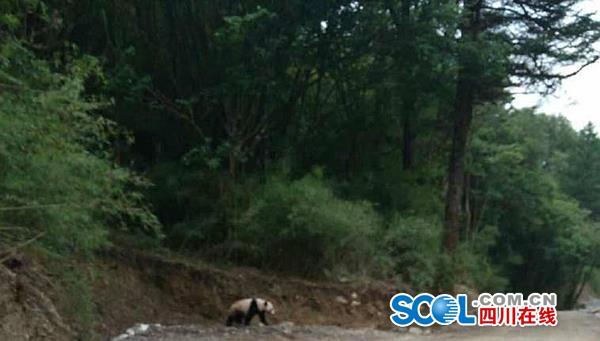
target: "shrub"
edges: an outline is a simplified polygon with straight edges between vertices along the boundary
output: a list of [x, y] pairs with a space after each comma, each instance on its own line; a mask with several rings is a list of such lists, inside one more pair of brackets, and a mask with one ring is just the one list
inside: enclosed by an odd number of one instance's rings
[[[1, 25], [0, 31], [0, 261], [28, 245], [32, 254], [40, 251], [51, 271], [55, 276], [54, 287], [66, 318], [75, 322], [80, 339], [93, 339], [93, 325], [98, 319], [92, 299], [92, 278], [86, 273], [93, 268], [85, 263], [96, 249], [108, 244], [109, 230], [125, 229], [158, 240], [160, 236], [159, 224], [139, 191], [149, 183], [128, 170], [116, 165], [111, 158], [111, 144], [115, 136], [122, 133], [114, 123], [94, 114], [103, 105], [102, 101], [84, 95], [84, 83], [103, 83], [103, 77], [97, 60], [91, 57], [71, 55], [67, 47], [48, 62], [40, 59], [28, 48], [29, 43], [18, 39], [9, 32], [19, 27], [20, 19], [8, 13], [1, 19], [11, 18], [12, 25]], [[35, 11], [46, 12], [46, 7], [38, 1], [12, 2], [28, 18], [36, 18], [36, 25], [45, 19], [45, 12], [37, 16]], [[36, 51], [41, 55], [49, 52], [39, 48], [44, 45], [36, 43]], [[25, 34], [30, 30], [18, 29]], [[10, 4], [3, 9], [12, 9]]]
[[91, 114], [100, 104], [92, 99], [82, 97], [84, 80], [93, 77], [101, 77], [97, 63], [93, 58], [83, 57], [75, 60], [62, 72], [56, 72], [45, 62], [38, 59], [20, 43], [8, 38], [0, 42], [0, 82], [2, 86], [0, 101], [0, 233], [11, 236], [9, 245], [2, 245], [7, 239], [0, 240], [0, 249], [13, 246], [35, 237], [39, 245], [56, 254], [67, 254], [90, 251], [107, 243], [107, 228], [139, 228], [155, 236], [159, 235], [158, 222], [148, 209], [137, 189], [146, 184], [143, 180], [126, 170], [115, 165], [110, 159], [110, 139], [115, 132], [115, 126], [109, 121]]
[[456, 253], [454, 266], [456, 270], [456, 275], [454, 279], [459, 282], [482, 291], [503, 291], [508, 284], [508, 280], [500, 275], [498, 267], [493, 265], [490, 260], [488, 255], [489, 251], [496, 243], [499, 233], [497, 227], [488, 225], [476, 233], [471, 240], [461, 243]]
[[148, 197], [156, 209], [156, 213], [164, 225], [165, 245], [175, 250], [204, 250], [211, 246], [221, 243], [226, 239], [227, 231], [225, 224], [227, 216], [224, 203], [222, 191], [224, 179], [217, 174], [193, 167], [185, 167], [177, 162], [168, 163], [164, 162], [150, 170], [149, 175], [154, 185], [148, 192]]
[[441, 256], [440, 251], [442, 229], [440, 223], [436, 221], [417, 217], [404, 217], [396, 214], [390, 221], [383, 239], [383, 245], [386, 253], [391, 259], [393, 266], [394, 272], [399, 275], [406, 281], [417, 288], [425, 289], [433, 287], [436, 277], [436, 269]]
[[590, 277], [590, 286], [592, 291], [596, 296], [600, 295], [600, 268], [595, 268], [591, 270]]
[[362, 201], [353, 202], [338, 198], [319, 174], [311, 174], [299, 180], [290, 181], [282, 177], [271, 177], [252, 199], [248, 209], [238, 221], [233, 232], [233, 238], [249, 246], [248, 261], [252, 264], [277, 270], [305, 275], [316, 275], [322, 271], [348, 272], [353, 274], [370, 272], [374, 273], [378, 268], [381, 255], [375, 245], [376, 233], [380, 230], [381, 220], [370, 203]]
[[393, 265], [394, 272], [417, 289], [437, 289], [457, 283], [465, 284], [470, 287], [482, 290], [494, 289], [499, 290], [505, 287], [508, 281], [499, 275], [497, 269], [491, 264], [487, 255], [489, 248], [495, 244], [498, 233], [496, 228], [489, 226], [474, 235], [473, 240], [462, 242], [452, 260], [441, 251], [442, 231], [441, 222], [434, 219], [410, 216], [404, 217], [396, 214], [388, 225], [383, 242], [385, 251], [389, 256]]

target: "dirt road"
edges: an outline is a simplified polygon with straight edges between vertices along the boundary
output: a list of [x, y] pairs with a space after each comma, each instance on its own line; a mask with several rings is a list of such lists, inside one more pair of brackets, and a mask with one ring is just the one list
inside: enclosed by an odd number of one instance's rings
[[557, 341], [561, 340], [570, 341], [589, 340], [600, 341], [600, 318], [590, 313], [579, 311], [559, 312], [559, 324], [557, 327], [511, 328], [506, 327], [496, 328], [471, 328], [459, 330], [449, 333], [436, 335], [430, 339], [443, 340], [482, 340], [486, 341], [499, 340], [525, 340], [529, 341], [538, 340], [544, 340]]
[[144, 326], [138, 327], [137, 334], [130, 336], [124, 335], [113, 340], [140, 341], [206, 341], [229, 340], [243, 341], [268, 340], [303, 340], [314, 341], [337, 340], [348, 340], [352, 341], [373, 340], [387, 341], [396, 340], [481, 340], [485, 341], [502, 340], [522, 340], [531, 341], [535, 340], [566, 341], [600, 341], [600, 318], [588, 312], [578, 311], [559, 312], [559, 323], [558, 327], [498, 328], [463, 328], [439, 329], [433, 332], [429, 330], [413, 328], [409, 331], [382, 331], [371, 329], [347, 329], [331, 326], [296, 326], [290, 323], [284, 323], [268, 327], [258, 326], [247, 328], [227, 328], [219, 326], [210, 327], [202, 326], [174, 326], [170, 327], [152, 326]]

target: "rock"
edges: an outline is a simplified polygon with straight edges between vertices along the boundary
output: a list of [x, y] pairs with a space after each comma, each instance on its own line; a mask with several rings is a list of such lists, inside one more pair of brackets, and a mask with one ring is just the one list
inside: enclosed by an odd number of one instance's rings
[[335, 301], [341, 304], [347, 304], [349, 303], [347, 299], [342, 296], [337, 296], [335, 299]]
[[351, 295], [351, 297], [354, 301], [355, 300], [358, 298], [358, 294], [355, 292], [354, 291]]
[[338, 277], [339, 282], [343, 283], [347, 283], [351, 280], [348, 278], [343, 276], [339, 276], [341, 277]]
[[421, 328], [415, 327], [410, 327], [408, 330], [408, 332], [414, 335], [421, 335], [423, 334], [423, 330]]
[[127, 329], [125, 333], [131, 336], [133, 336], [137, 334], [145, 333], [150, 327], [150, 325], [141, 323], [139, 323], [128, 329]]
[[294, 323], [289, 321], [284, 321], [286, 322], [283, 322], [278, 325], [280, 328], [282, 333], [287, 335], [291, 335], [292, 333], [292, 328], [293, 328], [295, 324]]
[[123, 333], [125, 334], [121, 334], [116, 337], [111, 340], [113, 341], [120, 341], [125, 340], [130, 337], [130, 335]]
[[362, 303], [358, 301], [354, 301], [354, 299], [351, 303], [351, 306], [356, 307], [356, 306], [360, 306], [361, 304]]
[[112, 339], [111, 341], [121, 341], [137, 335], [142, 335], [147, 333], [153, 330], [159, 330], [163, 327], [159, 324], [150, 324], [138, 323], [132, 327], [128, 328], [125, 332]]

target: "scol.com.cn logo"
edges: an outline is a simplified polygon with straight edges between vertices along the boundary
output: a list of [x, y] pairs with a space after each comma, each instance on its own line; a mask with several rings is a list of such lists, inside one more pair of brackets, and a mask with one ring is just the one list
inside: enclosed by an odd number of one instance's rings
[[521, 293], [498, 293], [494, 294], [484, 293], [479, 295], [478, 299], [470, 304], [478, 311], [475, 315], [468, 313], [468, 299], [466, 294], [459, 294], [455, 296], [443, 294], [437, 296], [427, 293], [422, 293], [414, 297], [408, 294], [401, 293], [395, 295], [390, 301], [390, 307], [393, 313], [389, 316], [392, 323], [400, 327], [405, 327], [415, 324], [422, 327], [426, 327], [436, 324], [445, 326], [454, 323], [464, 326], [519, 326], [523, 327], [532, 326], [557, 326], [558, 318], [556, 307], [557, 297], [555, 293], [531, 293], [525, 301]]

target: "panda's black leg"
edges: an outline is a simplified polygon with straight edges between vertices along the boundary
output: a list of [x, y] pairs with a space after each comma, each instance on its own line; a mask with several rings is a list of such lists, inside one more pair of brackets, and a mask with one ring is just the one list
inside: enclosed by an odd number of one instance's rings
[[229, 315], [226, 321], [226, 325], [225, 323], [226, 326], [231, 326], [233, 322], [234, 319], [232, 315]]
[[253, 299], [251, 303], [250, 307], [246, 314], [244, 323], [246, 326], [249, 325], [249, 324], [254, 316], [255, 315], [258, 313], [259, 313], [258, 307], [255, 299]]
[[258, 314], [261, 322], [265, 325], [268, 325], [267, 321], [265, 317], [265, 312], [259, 312]]
[[244, 323], [247, 327], [249, 325], [252, 319], [256, 313], [257, 312], [248, 312], [245, 317]]

